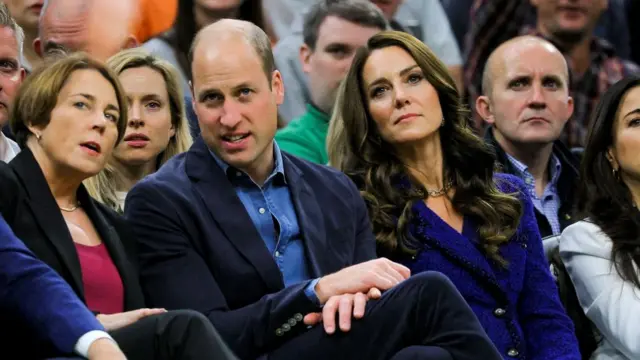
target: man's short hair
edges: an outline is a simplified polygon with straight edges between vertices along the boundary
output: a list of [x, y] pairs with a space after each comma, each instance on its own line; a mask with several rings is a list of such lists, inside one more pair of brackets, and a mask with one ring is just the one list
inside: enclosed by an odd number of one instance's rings
[[306, 45], [313, 49], [315, 49], [319, 31], [321, 25], [327, 17], [334, 16], [365, 27], [378, 28], [384, 31], [388, 26], [386, 19], [378, 7], [369, 0], [319, 0], [312, 5], [304, 17], [303, 38]]
[[15, 20], [11, 15], [8, 8], [4, 2], [0, 2], [0, 27], [7, 27], [13, 30], [18, 46], [18, 61], [24, 62], [23, 55], [24, 34], [23, 29], [19, 26]]
[[[244, 32], [242, 30], [242, 35], [247, 43], [249, 44], [260, 58], [264, 72], [269, 80], [270, 81], [272, 77], [272, 73], [276, 70], [275, 62], [271, 44], [271, 40], [267, 34], [259, 27], [251, 23], [245, 22], [247, 26]], [[202, 30], [196, 34], [196, 35], [191, 45], [188, 56], [188, 60], [191, 67], [193, 65], [194, 53], [200, 41]]]

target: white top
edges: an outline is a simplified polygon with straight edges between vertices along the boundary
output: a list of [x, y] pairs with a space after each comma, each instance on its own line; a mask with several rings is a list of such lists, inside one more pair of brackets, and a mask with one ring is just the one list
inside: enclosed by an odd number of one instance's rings
[[604, 234], [598, 226], [587, 221], [580, 221], [566, 228], [561, 235], [560, 246], [560, 254], [575, 288], [578, 299], [586, 315], [593, 323], [603, 337], [591, 360], [635, 360], [640, 359], [640, 290], [629, 281], [625, 281], [620, 277], [612, 263], [611, 256], [613, 243], [610, 238]]
[[127, 194], [127, 192], [117, 191], [115, 193], [118, 205], [120, 211], [123, 211], [125, 206], [125, 202]]
[[18, 144], [12, 140], [8, 138], [0, 131], [0, 161], [7, 163], [11, 161], [20, 151]]

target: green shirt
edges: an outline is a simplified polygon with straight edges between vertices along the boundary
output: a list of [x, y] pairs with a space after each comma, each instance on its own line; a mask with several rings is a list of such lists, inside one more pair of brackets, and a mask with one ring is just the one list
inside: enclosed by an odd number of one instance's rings
[[307, 105], [307, 111], [301, 116], [291, 121], [287, 126], [276, 133], [275, 139], [281, 149], [286, 152], [312, 162], [324, 165], [328, 164], [328, 157], [326, 147], [326, 139], [328, 131], [330, 117], [312, 105]]

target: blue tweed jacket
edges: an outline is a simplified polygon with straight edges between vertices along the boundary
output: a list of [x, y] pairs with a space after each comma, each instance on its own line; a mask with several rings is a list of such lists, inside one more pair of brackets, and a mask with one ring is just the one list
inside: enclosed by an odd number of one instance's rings
[[523, 204], [523, 214], [516, 234], [500, 248], [500, 255], [510, 263], [504, 268], [484, 255], [478, 243], [477, 226], [465, 216], [462, 235], [452, 228], [433, 212], [421, 201], [414, 205], [414, 218], [408, 229], [422, 247], [417, 255], [406, 261], [400, 261], [410, 268], [413, 274], [431, 270], [442, 272], [450, 278], [474, 311], [489, 336], [505, 359], [550, 360], [580, 360], [580, 355], [573, 325], [559, 300], [557, 288], [550, 274], [548, 263], [544, 256], [541, 239], [536, 223], [533, 205], [521, 180], [511, 175], [496, 174], [494, 178], [500, 192], [518, 194]]

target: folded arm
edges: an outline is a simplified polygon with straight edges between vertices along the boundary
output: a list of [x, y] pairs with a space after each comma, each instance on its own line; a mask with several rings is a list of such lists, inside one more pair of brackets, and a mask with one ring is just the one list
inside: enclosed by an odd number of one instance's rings
[[2, 217], [0, 218], [0, 307], [5, 311], [20, 314], [21, 317], [40, 339], [51, 342], [58, 351], [65, 354], [76, 352], [81, 355], [87, 356], [91, 344], [98, 339], [109, 337], [95, 317], [78, 298], [70, 287], [55, 271], [39, 260], [27, 248], [13, 233]]
[[[142, 283], [149, 306], [157, 306], [169, 309], [191, 309], [199, 311], [206, 315], [228, 344], [240, 358], [254, 358], [275, 348], [307, 329], [301, 322], [302, 316], [319, 309], [304, 291], [310, 282], [305, 282], [265, 296], [253, 304], [232, 310], [227, 303], [225, 296], [207, 264], [190, 238], [191, 231], [175, 210], [175, 205], [166, 193], [160, 191], [152, 184], [140, 184], [128, 194], [126, 215], [131, 222], [139, 243]], [[282, 326], [298, 316], [297, 324], [284, 331]]]

